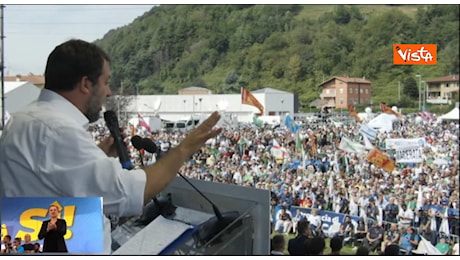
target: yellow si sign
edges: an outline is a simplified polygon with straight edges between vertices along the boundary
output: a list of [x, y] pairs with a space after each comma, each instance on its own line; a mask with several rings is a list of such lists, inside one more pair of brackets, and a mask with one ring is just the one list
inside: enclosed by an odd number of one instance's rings
[[[48, 213], [48, 208], [30, 208], [21, 213], [19, 220], [21, 228], [22, 227], [29, 229], [34, 231], [32, 232], [26, 230], [20, 229], [15, 236], [12, 236], [13, 240], [16, 237], [24, 238], [25, 234], [30, 234], [32, 241], [38, 240], [38, 235], [43, 221], [36, 219], [39, 218], [45, 218]], [[51, 205], [57, 205], [59, 213], [58, 218], [61, 218], [65, 220], [67, 224], [67, 231], [64, 237], [66, 240], [72, 238], [72, 232], [69, 228], [74, 224], [75, 213], [76, 205], [69, 205], [62, 207], [58, 201], [54, 201]], [[2, 223], [2, 234], [3, 236], [7, 234], [6, 226]]]

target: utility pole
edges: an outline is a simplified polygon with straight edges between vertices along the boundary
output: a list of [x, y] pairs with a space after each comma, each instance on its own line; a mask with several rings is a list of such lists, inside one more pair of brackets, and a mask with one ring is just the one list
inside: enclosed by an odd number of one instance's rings
[[1, 30], [0, 34], [1, 62], [0, 68], [1, 72], [1, 96], [0, 100], [1, 104], [1, 119], [0, 126], [1, 126], [0, 130], [3, 130], [5, 126], [5, 96], [4, 75], [4, 37], [5, 39], [4, 32], [4, 11], [5, 5], [1, 4], [3, 5], [0, 5], [0, 30]]
[[416, 74], [416, 77], [420, 78], [419, 79], [418, 83], [419, 95], [419, 106], [418, 110], [420, 111], [421, 109], [421, 87], [422, 75], [420, 74]]
[[424, 81], [422, 81], [423, 85], [423, 95], [422, 99], [423, 111], [427, 110], [426, 109], [426, 82]]

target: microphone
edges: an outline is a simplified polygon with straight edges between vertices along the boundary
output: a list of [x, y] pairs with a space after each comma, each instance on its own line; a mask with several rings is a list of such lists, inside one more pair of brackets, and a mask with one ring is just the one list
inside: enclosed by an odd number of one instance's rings
[[130, 159], [128, 154], [127, 149], [123, 141], [122, 135], [121, 135], [117, 117], [114, 111], [110, 110], [109, 110], [105, 112], [104, 113], [104, 118], [107, 126], [110, 131], [111, 135], [114, 139], [114, 143], [116, 147], [119, 159], [121, 164], [124, 169], [128, 169], [129, 170], [133, 168], [133, 165]]
[[133, 146], [137, 151], [138, 149], [138, 153], [140, 161], [142, 167], [144, 167], [143, 156], [141, 151], [143, 148], [143, 140], [140, 136], [136, 135], [131, 137], [131, 142]]
[[143, 138], [137, 135], [131, 137], [131, 142], [134, 148], [138, 149], [136, 150], [140, 150], [145, 149], [143, 148], [144, 144]]
[[[165, 218], [169, 218], [174, 215], [177, 207], [172, 204], [172, 200], [170, 192], [166, 195], [159, 198], [153, 197], [152, 201], [150, 202], [144, 207], [142, 215], [136, 220], [135, 224], [140, 225], [146, 225], [152, 221], [160, 215], [164, 216]], [[144, 167], [143, 156], [140, 150], [144, 150], [150, 153], [154, 153], [156, 150], [156, 145], [152, 142], [153, 146], [147, 142], [148, 138], [143, 138], [137, 135], [131, 137], [131, 142], [133, 146], [138, 150], [142, 167]]]
[[[240, 216], [239, 211], [235, 211], [225, 212], [223, 215], [221, 212], [215, 203], [214, 203], [194, 185], [184, 176], [180, 172], [176, 173], [193, 188], [199, 194], [207, 201], [210, 203], [213, 209], [215, 216], [210, 218], [205, 222], [199, 225], [197, 229], [198, 231], [193, 235], [196, 241], [198, 246], [202, 246], [213, 239], [213, 238], [229, 225], [237, 220]], [[157, 147], [153, 141], [153, 140], [144, 137], [142, 146], [145, 150], [152, 153], [158, 151]], [[238, 227], [242, 225], [242, 221], [243, 220], [239, 219], [232, 228], [231, 230]], [[215, 242], [220, 242], [216, 240]], [[150, 149], [151, 151], [146, 150]]]
[[148, 152], [154, 154], [158, 153], [158, 149], [155, 143], [149, 138], [143, 138], [143, 149]]

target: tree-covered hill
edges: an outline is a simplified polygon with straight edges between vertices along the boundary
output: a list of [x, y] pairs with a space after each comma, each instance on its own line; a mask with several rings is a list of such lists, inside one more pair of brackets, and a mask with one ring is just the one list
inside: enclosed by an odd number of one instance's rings
[[[140, 94], [172, 94], [185, 87], [196, 86], [209, 88], [215, 93], [239, 93], [241, 86], [251, 90], [268, 87], [290, 91], [299, 94], [302, 107], [319, 96], [318, 85], [324, 80], [334, 76], [365, 77], [373, 82], [373, 101], [376, 105], [380, 101], [398, 104], [398, 85], [415, 84], [415, 75], [420, 74], [426, 79], [459, 73], [459, 5], [161, 5], [154, 8], [128, 25], [110, 31], [96, 43], [108, 52], [112, 61], [112, 72], [111, 85], [118, 93], [133, 94], [138, 90]], [[437, 43], [438, 55], [437, 66], [393, 66], [393, 43]], [[410, 99], [403, 95], [402, 101], [410, 103]]]

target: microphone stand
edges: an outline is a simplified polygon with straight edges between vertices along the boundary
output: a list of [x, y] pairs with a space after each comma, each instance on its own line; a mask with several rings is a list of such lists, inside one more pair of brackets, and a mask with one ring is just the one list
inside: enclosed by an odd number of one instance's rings
[[[140, 224], [146, 225], [149, 223], [159, 215], [161, 215], [166, 218], [172, 217], [175, 213], [176, 206], [173, 205], [171, 199], [171, 194], [167, 194], [166, 198], [161, 198], [160, 202], [156, 196], [152, 197], [153, 202], [153, 206], [148, 204], [144, 207], [145, 211], [137, 222]], [[141, 168], [143, 169], [145, 167], [144, 164], [142, 152], [143, 149], [137, 149], [141, 163]]]
[[206, 200], [211, 204], [214, 212], [218, 220], [221, 221], [223, 220], [223, 217], [220, 211], [216, 205], [206, 196], [195, 186], [184, 176], [179, 172], [177, 172], [180, 177], [184, 180], [197, 192]]

